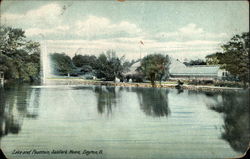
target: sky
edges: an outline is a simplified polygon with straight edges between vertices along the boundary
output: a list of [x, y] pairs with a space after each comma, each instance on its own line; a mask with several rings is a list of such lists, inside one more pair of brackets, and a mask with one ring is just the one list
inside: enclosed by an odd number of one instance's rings
[[[163, 53], [182, 60], [204, 58], [206, 55], [221, 51], [221, 45], [229, 40], [234, 35], [249, 31], [249, 3], [246, 1], [165, 1], [130, 1], [120, 2], [116, 0], [102, 1], [69, 1], [65, 0], [59, 1], [52, 1], [48, 0], [44, 1], [26, 0], [14, 1], [4, 0], [1, 2], [0, 11], [1, 15], [0, 19], [1, 25], [16, 27], [25, 30], [26, 38], [46, 44], [48, 52], [64, 52], [72, 57], [76, 54], [82, 54], [97, 55], [110, 49], [115, 50], [118, 56], [124, 55], [128, 59], [135, 59], [148, 54], [155, 53]], [[140, 44], [141, 40], [145, 45]]]

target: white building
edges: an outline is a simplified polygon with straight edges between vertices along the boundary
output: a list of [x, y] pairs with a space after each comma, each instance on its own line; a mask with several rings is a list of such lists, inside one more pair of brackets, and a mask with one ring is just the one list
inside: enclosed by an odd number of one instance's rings
[[[170, 76], [169, 80], [190, 80], [194, 79], [203, 80], [221, 80], [228, 75], [228, 72], [223, 69], [220, 69], [220, 66], [216, 65], [201, 65], [187, 66], [181, 62], [172, 58], [170, 58], [169, 72]], [[132, 77], [139, 74], [137, 70], [137, 69], [140, 65], [140, 61], [132, 65], [127, 73], [124, 73], [125, 76], [129, 76]]]
[[190, 79], [209, 80], [220, 80], [227, 76], [228, 74], [228, 72], [222, 69], [217, 65], [201, 65], [187, 66], [179, 61], [171, 58], [171, 62], [169, 70], [170, 75], [170, 79]]

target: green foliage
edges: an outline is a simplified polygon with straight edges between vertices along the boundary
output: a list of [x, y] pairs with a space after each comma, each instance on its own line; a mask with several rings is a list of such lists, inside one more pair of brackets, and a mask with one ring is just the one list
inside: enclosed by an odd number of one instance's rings
[[78, 67], [78, 72], [81, 71], [79, 72], [85, 74], [87, 73], [94, 74], [96, 66], [97, 59], [96, 56], [92, 55], [91, 56], [89, 55], [75, 55], [72, 59], [72, 61], [74, 65], [74, 66]]
[[219, 63], [218, 57], [217, 54], [219, 53], [216, 53], [208, 55], [206, 57], [206, 63], [209, 65], [218, 65]]
[[108, 50], [105, 55], [103, 52], [97, 59], [96, 66], [96, 73], [98, 78], [103, 78], [106, 80], [111, 81], [115, 80], [115, 77], [120, 77], [122, 76], [123, 68], [122, 62], [124, 58], [124, 56], [120, 58], [116, 56], [116, 54], [114, 51], [110, 50]]
[[85, 55], [75, 55], [72, 59], [73, 64], [77, 67], [89, 66], [93, 68], [95, 67], [96, 61], [97, 60], [96, 56], [92, 55], [93, 56]]
[[28, 74], [33, 77], [37, 75], [39, 73], [38, 66], [40, 64], [34, 64], [36, 63], [28, 62], [30, 63], [26, 63], [25, 66]]
[[39, 80], [40, 76], [40, 63], [39, 65], [40, 59], [40, 44], [36, 42], [30, 41], [28, 41], [25, 37], [24, 31], [21, 29], [2, 26], [0, 26], [0, 71], [3, 71], [6, 79], [9, 80], [15, 80], [27, 82]]
[[187, 66], [200, 65], [206, 65], [207, 63], [201, 59], [196, 59], [198, 60], [192, 60], [188, 62], [184, 62], [185, 65]]
[[249, 82], [249, 32], [245, 33], [240, 34], [242, 35], [235, 35], [230, 41], [223, 45], [222, 44], [223, 52], [219, 52], [215, 54], [206, 57], [215, 58], [221, 66], [221, 67], [225, 69], [245, 83]]
[[0, 51], [2, 54], [9, 55], [15, 55], [15, 53], [19, 48], [23, 46], [25, 42], [25, 38], [24, 31], [21, 29], [8, 27], [2, 26], [0, 26]]
[[68, 74], [73, 73], [75, 67], [74, 66], [72, 62], [71, 58], [64, 53], [52, 53], [54, 54], [50, 54], [50, 56], [52, 63], [52, 68], [54, 69], [54, 73], [57, 74]]
[[141, 62], [141, 67], [138, 69], [143, 72], [147, 79], [148, 78], [151, 82], [152, 86], [155, 86], [155, 80], [160, 80], [160, 82], [163, 78], [164, 77], [168, 76], [168, 66], [170, 62], [169, 58], [168, 56], [164, 56], [160, 54], [152, 54], [143, 58]]
[[120, 58], [116, 56], [116, 55], [115, 51], [111, 50], [109, 50], [105, 53], [104, 53], [101, 54], [97, 57], [93, 55], [92, 56], [88, 55], [75, 55], [72, 59], [73, 64], [81, 70], [81, 73], [90, 73], [94, 74], [99, 78], [101, 78], [108, 81], [112, 81], [116, 79], [114, 78], [117, 77], [122, 78], [122, 73], [124, 70], [128, 70], [131, 65], [132, 64], [128, 61], [125, 61], [124, 63], [124, 56]]

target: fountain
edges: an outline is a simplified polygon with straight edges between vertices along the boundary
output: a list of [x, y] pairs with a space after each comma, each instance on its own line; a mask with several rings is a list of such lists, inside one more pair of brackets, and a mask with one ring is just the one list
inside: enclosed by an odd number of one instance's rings
[[44, 41], [43, 40], [41, 47], [41, 57], [40, 59], [41, 63], [40, 61], [41, 67], [41, 76], [42, 84], [44, 85], [48, 84], [48, 79], [52, 77], [52, 73], [50, 58], [48, 53], [47, 52], [47, 43]]

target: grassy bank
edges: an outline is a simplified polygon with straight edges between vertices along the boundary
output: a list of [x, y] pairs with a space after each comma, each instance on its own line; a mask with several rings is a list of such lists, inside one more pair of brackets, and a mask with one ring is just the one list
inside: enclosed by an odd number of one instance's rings
[[[78, 78], [71, 78], [65, 79], [67, 78], [62, 79], [58, 78], [52, 78], [47, 81], [48, 83], [48, 85], [61, 85], [59, 84], [66, 85], [96, 85], [111, 86], [130, 87], [143, 87], [147, 88], [148, 87], [152, 87], [152, 85], [148, 82], [140, 83], [136, 83], [118, 82], [107, 81], [93, 80], [86, 80]], [[192, 90], [203, 91], [220, 91], [229, 90], [236, 91], [243, 90], [242, 88], [224, 87], [215, 86], [211, 85], [194, 85], [184, 84], [182, 87], [182, 89]], [[157, 82], [155, 87], [158, 88], [176, 88], [174, 87], [178, 84], [176, 82], [172, 81], [167, 81], [161, 83]]]

